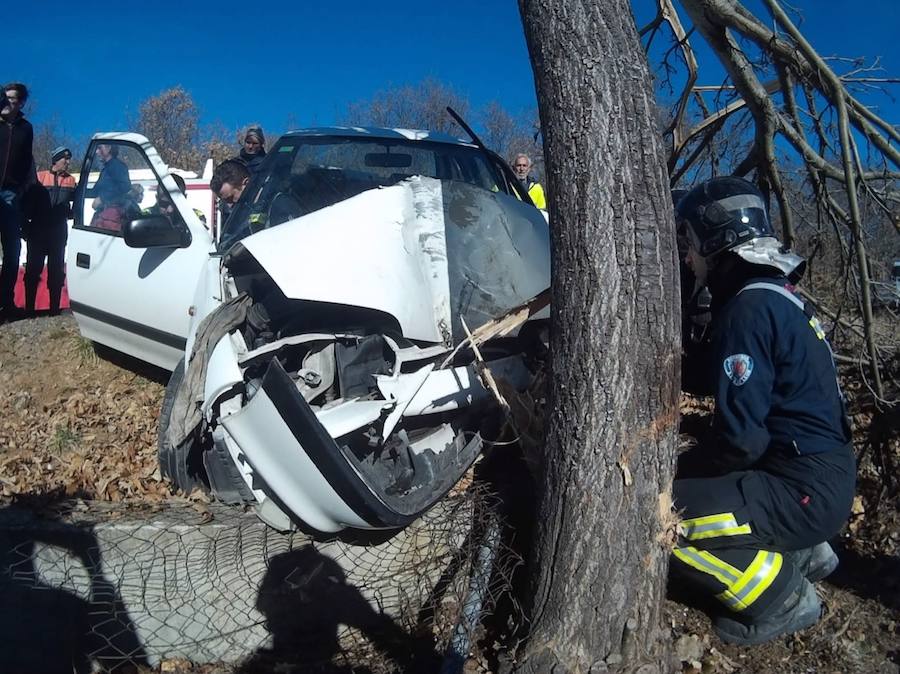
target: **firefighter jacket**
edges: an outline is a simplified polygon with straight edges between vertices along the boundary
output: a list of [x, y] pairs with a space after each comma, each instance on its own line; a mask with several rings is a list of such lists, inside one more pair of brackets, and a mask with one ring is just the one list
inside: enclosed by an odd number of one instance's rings
[[0, 190], [10, 190], [21, 194], [27, 186], [33, 182], [33, 159], [32, 155], [33, 135], [33, 129], [30, 123], [20, 113], [13, 121], [0, 121]]
[[759, 468], [781, 475], [794, 458], [848, 452], [850, 430], [831, 352], [823, 331], [809, 307], [794, 294], [786, 278], [749, 278], [722, 307], [713, 320], [707, 364], [716, 405], [710, 441], [711, 457], [723, 471]]

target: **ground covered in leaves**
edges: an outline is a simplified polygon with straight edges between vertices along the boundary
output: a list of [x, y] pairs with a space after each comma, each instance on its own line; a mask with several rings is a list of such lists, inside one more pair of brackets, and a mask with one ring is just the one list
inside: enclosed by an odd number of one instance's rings
[[[161, 479], [156, 458], [156, 426], [166, 375], [161, 371], [97, 357], [91, 344], [80, 337], [71, 316], [25, 320], [0, 326], [0, 504], [65, 497], [119, 501], [159, 502], [174, 497]], [[819, 624], [801, 634], [751, 649], [728, 646], [716, 639], [704, 614], [671, 601], [667, 602], [666, 613], [679, 666], [684, 672], [900, 672], [900, 500], [897, 485], [885, 488], [885, 476], [900, 464], [900, 451], [895, 442], [881, 443], [872, 440], [870, 411], [857, 410], [854, 416], [861, 455], [860, 488], [852, 519], [837, 545], [842, 564], [838, 572], [818, 587], [826, 612]], [[206, 672], [215, 670], [176, 660], [162, 664], [162, 671]], [[704, 404], [692, 403], [686, 407], [688, 421], [704, 414]], [[466, 671], [480, 671], [475, 662]]]

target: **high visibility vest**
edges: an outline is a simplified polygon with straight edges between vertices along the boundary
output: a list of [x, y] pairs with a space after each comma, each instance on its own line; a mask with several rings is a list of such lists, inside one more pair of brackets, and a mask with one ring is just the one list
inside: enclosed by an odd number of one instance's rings
[[547, 208], [546, 200], [543, 188], [539, 182], [529, 181], [528, 188], [528, 193], [536, 207], [543, 210]]
[[55, 207], [62, 203], [72, 201], [76, 184], [74, 177], [68, 173], [54, 173], [48, 170], [37, 172], [37, 178], [40, 184], [47, 188], [50, 195], [51, 205]]
[[46, 188], [49, 194], [52, 212], [53, 222], [60, 223], [71, 217], [71, 206], [76, 185], [76, 181], [72, 175], [66, 172], [62, 173], [56, 173], [46, 170], [37, 173], [38, 182]]

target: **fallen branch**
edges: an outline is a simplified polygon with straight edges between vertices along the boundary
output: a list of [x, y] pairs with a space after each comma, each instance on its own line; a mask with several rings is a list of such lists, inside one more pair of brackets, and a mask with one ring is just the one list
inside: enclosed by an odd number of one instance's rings
[[511, 309], [501, 316], [486, 323], [470, 333], [463, 322], [466, 338], [460, 342], [447, 357], [438, 369], [443, 369], [447, 367], [461, 350], [469, 346], [473, 348], [493, 338], [505, 335], [521, 325], [550, 304], [550, 289], [548, 288], [526, 302]]

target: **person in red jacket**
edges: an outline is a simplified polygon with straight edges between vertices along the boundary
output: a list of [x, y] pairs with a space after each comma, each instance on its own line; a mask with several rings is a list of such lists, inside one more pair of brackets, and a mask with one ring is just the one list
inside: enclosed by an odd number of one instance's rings
[[18, 82], [6, 84], [0, 91], [0, 243], [3, 249], [2, 266], [0, 273], [0, 311], [5, 319], [16, 318], [17, 311], [14, 302], [14, 289], [18, 274], [23, 216], [21, 201], [27, 187], [34, 182], [34, 165], [32, 153], [33, 129], [22, 113], [28, 94], [27, 86]]
[[46, 188], [49, 194], [50, 206], [46, 221], [42, 223], [34, 223], [28, 234], [28, 246], [25, 276], [25, 308], [28, 313], [34, 313], [36, 296], [41, 274], [46, 260], [48, 275], [47, 283], [49, 292], [51, 316], [59, 314], [61, 293], [65, 277], [65, 250], [68, 229], [67, 221], [71, 216], [71, 206], [76, 183], [74, 178], [68, 171], [72, 155], [69, 148], [62, 146], [55, 148], [51, 154], [51, 169], [37, 173], [38, 182]]

